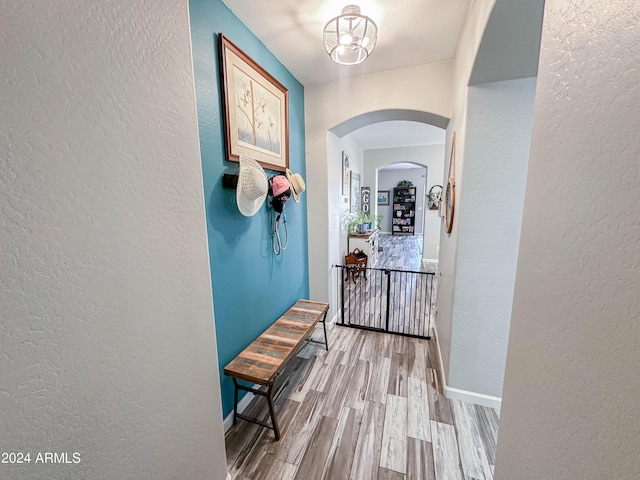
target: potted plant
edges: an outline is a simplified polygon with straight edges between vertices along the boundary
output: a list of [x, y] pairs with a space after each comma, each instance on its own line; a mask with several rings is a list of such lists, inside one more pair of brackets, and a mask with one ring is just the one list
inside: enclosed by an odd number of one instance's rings
[[351, 211], [346, 214], [345, 219], [348, 234], [354, 234], [358, 233], [360, 229], [360, 225], [363, 221], [365, 217], [366, 213], [361, 210], [357, 210], [355, 211]]
[[349, 234], [356, 234], [365, 231], [371, 230], [373, 223], [376, 219], [369, 214], [360, 209], [355, 211], [351, 211], [346, 214], [345, 221], [347, 230]]
[[384, 217], [382, 216], [384, 215], [378, 215], [374, 217], [374, 218], [376, 226], [376, 229], [380, 231], [381, 229], [381, 223]]
[[382, 215], [374, 215], [367, 213], [362, 210], [358, 210], [354, 211], [351, 211], [346, 214], [344, 218], [345, 223], [348, 234], [355, 234], [372, 230], [375, 224], [376, 229], [380, 230], [383, 217]]
[[398, 182], [397, 187], [412, 187], [415, 185], [409, 180], [402, 180]]

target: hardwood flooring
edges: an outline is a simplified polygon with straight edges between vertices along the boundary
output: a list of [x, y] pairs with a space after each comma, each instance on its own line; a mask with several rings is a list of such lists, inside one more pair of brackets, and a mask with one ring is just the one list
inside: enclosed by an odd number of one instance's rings
[[383, 249], [379, 253], [376, 268], [387, 268], [427, 272], [437, 272], [437, 263], [422, 263], [423, 235], [400, 235], [380, 234], [378, 237], [378, 246]]
[[[232, 479], [241, 480], [475, 480], [492, 479], [499, 416], [493, 409], [446, 399], [440, 392], [435, 342], [339, 326], [335, 326], [329, 333], [329, 352], [312, 344], [307, 346], [291, 361], [284, 374], [284, 384], [275, 401], [282, 437], [277, 443], [272, 431], [241, 420], [226, 433], [227, 467]], [[265, 419], [268, 414], [264, 398], [254, 398], [247, 407], [248, 413]]]

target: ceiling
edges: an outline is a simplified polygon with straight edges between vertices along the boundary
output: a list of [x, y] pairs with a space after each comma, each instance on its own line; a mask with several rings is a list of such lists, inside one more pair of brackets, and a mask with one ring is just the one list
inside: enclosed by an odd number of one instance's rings
[[351, 133], [349, 136], [365, 150], [402, 147], [422, 145], [437, 145], [445, 143], [445, 137], [446, 133], [444, 129], [423, 123], [408, 121], [386, 121], [372, 124], [358, 129]]
[[[222, 0], [234, 13], [288, 69], [305, 87], [345, 78], [418, 65], [452, 60], [471, 0], [234, 0]], [[371, 17], [378, 25], [378, 41], [372, 54], [363, 64], [352, 66], [343, 66], [333, 63], [323, 48], [322, 31], [325, 23], [341, 13], [343, 7], [351, 2], [360, 6], [363, 14]]]

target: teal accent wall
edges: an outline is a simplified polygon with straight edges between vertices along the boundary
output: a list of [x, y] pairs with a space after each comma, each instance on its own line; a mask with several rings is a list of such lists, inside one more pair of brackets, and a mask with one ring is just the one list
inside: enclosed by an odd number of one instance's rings
[[[290, 169], [305, 177], [304, 106], [304, 88], [246, 26], [219, 0], [189, 0], [198, 121], [201, 149], [210, 261], [224, 416], [233, 409], [233, 383], [222, 371], [225, 365], [238, 354], [298, 299], [309, 297], [306, 201], [306, 194], [302, 195], [299, 204], [290, 199], [285, 208], [289, 233], [289, 246], [279, 257], [274, 254], [271, 247], [271, 220], [266, 203], [254, 217], [241, 216], [235, 202], [235, 190], [222, 188], [223, 173], [233, 173], [239, 164], [225, 160], [222, 105], [218, 47], [219, 33], [223, 33], [289, 90], [289, 115]], [[268, 178], [278, 172], [266, 170]]]

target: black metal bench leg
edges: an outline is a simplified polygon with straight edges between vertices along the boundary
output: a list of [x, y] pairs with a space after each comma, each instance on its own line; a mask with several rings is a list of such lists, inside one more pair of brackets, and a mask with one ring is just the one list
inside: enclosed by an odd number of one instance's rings
[[233, 425], [236, 425], [238, 411], [237, 413], [238, 399], [238, 384], [235, 378], [233, 378], [234, 386], [234, 408]]
[[273, 401], [273, 384], [271, 383], [268, 387], [267, 397], [270, 414], [273, 428], [276, 442], [280, 439], [280, 433], [275, 414], [275, 411]]
[[322, 321], [324, 333], [325, 343], [325, 348], [328, 352], [328, 340], [326, 326], [326, 317], [327, 313], [325, 311]]

